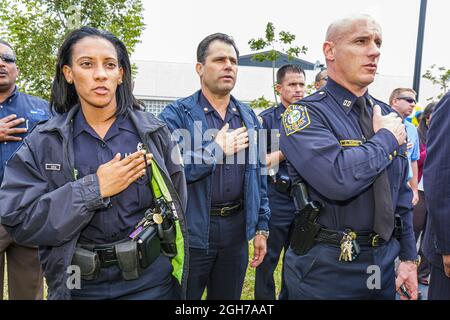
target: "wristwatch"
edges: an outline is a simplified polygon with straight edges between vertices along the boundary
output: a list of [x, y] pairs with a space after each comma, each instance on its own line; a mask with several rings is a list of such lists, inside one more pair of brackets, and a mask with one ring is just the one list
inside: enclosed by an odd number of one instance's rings
[[418, 268], [421, 262], [421, 258], [419, 254], [416, 259], [412, 260], [400, 260], [401, 262], [405, 262], [414, 263]]
[[256, 235], [263, 235], [267, 240], [269, 236], [269, 231], [263, 230], [257, 230], [255, 234]]

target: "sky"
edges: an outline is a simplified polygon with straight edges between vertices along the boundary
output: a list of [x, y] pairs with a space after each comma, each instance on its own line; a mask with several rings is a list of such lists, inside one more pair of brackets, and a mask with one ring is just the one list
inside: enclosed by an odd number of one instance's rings
[[[295, 34], [297, 38], [295, 44], [308, 46], [308, 53], [299, 57], [314, 63], [318, 60], [323, 63], [322, 45], [327, 28], [332, 21], [349, 15], [363, 13], [370, 14], [380, 23], [383, 33], [383, 43], [378, 72], [384, 75], [406, 77], [413, 77], [414, 71], [420, 0], [322, 0], [318, 1], [290, 0], [229, 0], [225, 1], [205, 0], [172, 0], [168, 1], [144, 0], [144, 20], [146, 28], [132, 56], [133, 60], [147, 60], [173, 62], [196, 62], [196, 46], [206, 36], [215, 32], [227, 33], [234, 38], [242, 56], [251, 53], [248, 43], [249, 39], [263, 36], [267, 22], [272, 22], [278, 31], [284, 30]], [[450, 68], [450, 29], [448, 19], [450, 8], [450, 0], [428, 0], [422, 67], [422, 74], [433, 64]]]

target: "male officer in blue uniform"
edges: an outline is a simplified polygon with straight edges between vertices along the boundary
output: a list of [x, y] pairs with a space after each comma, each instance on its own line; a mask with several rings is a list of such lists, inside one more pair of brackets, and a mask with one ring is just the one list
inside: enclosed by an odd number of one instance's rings
[[[281, 67], [277, 72], [277, 82], [276, 89], [280, 95], [281, 103], [260, 113], [259, 118], [262, 123], [263, 128], [267, 130], [267, 165], [269, 168], [269, 186], [268, 193], [271, 216], [269, 222], [269, 227], [270, 237], [267, 242], [267, 253], [265, 259], [256, 270], [255, 281], [255, 299], [268, 300], [275, 299], [275, 285], [273, 275], [279, 259], [282, 250], [286, 251], [289, 246], [289, 230], [293, 221], [295, 208], [292, 198], [290, 196], [290, 182], [284, 157], [279, 148], [279, 134], [282, 114], [289, 105], [303, 98], [305, 93], [305, 73], [299, 66], [288, 64]], [[284, 278], [282, 278], [280, 294], [279, 299], [287, 299], [287, 291], [285, 287]]]
[[[374, 79], [379, 58], [382, 39], [380, 26], [370, 16], [362, 15], [339, 20], [329, 26], [323, 47], [328, 69], [328, 83], [323, 89], [288, 108], [283, 114], [280, 147], [290, 165], [288, 169], [293, 183], [292, 192], [297, 210], [290, 247], [285, 256], [285, 279], [290, 299], [394, 299], [396, 290], [403, 293], [402, 298], [417, 299], [417, 253], [412, 225], [411, 191], [406, 182], [408, 169], [405, 128], [397, 114], [391, 113], [389, 106], [371, 97], [366, 89]], [[394, 260], [398, 255], [401, 261], [395, 279]]]
[[[5, 165], [8, 160], [19, 147], [27, 133], [37, 122], [48, 119], [50, 115], [47, 102], [39, 98], [22, 93], [17, 90], [16, 81], [19, 70], [16, 64], [16, 57], [13, 49], [8, 43], [0, 40], [0, 184], [2, 183]], [[3, 288], [4, 272], [4, 258], [7, 257], [9, 299], [42, 299], [43, 289], [43, 279], [38, 258], [37, 248], [27, 247], [15, 243], [4, 228], [0, 224], [0, 288]], [[0, 289], [0, 300], [3, 296], [3, 291]]]
[[428, 212], [428, 219], [426, 227], [423, 250], [425, 255], [430, 262], [431, 266], [430, 274], [431, 274], [428, 294], [428, 298], [432, 300], [450, 300], [450, 216], [449, 211], [450, 203], [448, 193], [450, 185], [450, 174], [449, 165], [450, 143], [448, 139], [448, 133], [450, 129], [450, 91], [437, 104], [430, 123], [430, 127], [427, 136], [427, 156], [424, 167], [424, 184], [425, 194]]
[[173, 138], [179, 142], [184, 159], [188, 192], [187, 217], [189, 228], [190, 258], [187, 299], [200, 299], [206, 286], [207, 290], [207, 299], [240, 299], [248, 261], [248, 241], [254, 237], [254, 256], [251, 266], [256, 268], [265, 257], [270, 212], [267, 196], [267, 177], [262, 176], [257, 134], [261, 128], [256, 116], [250, 108], [232, 97], [230, 93], [236, 83], [238, 51], [232, 38], [222, 33], [218, 33], [205, 37], [198, 46], [196, 70], [200, 78], [201, 89], [191, 96], [179, 100], [167, 106], [160, 115], [173, 132]]

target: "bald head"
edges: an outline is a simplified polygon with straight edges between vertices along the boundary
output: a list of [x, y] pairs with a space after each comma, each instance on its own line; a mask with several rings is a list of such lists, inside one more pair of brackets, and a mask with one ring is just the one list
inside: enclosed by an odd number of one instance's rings
[[328, 70], [328, 76], [333, 80], [357, 96], [361, 96], [366, 90], [368, 85], [374, 81], [380, 55], [382, 40], [381, 27], [371, 16], [365, 15], [357, 15], [338, 20], [334, 22], [329, 26], [323, 46], [323, 50]]
[[335, 21], [330, 24], [327, 30], [326, 37], [325, 41], [337, 42], [347, 35], [348, 33], [352, 32], [353, 27], [355, 26], [356, 22], [365, 21], [368, 23], [376, 24], [381, 32], [381, 26], [369, 15], [355, 15], [349, 17], [343, 18]]

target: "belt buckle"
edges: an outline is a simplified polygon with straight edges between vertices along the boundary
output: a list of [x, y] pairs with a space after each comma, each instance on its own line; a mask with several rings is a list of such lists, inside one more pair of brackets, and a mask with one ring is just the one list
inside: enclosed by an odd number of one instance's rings
[[227, 216], [225, 215], [226, 211], [229, 207], [222, 207], [220, 211], [220, 216]]
[[379, 234], [376, 234], [372, 236], [371, 239], [371, 246], [374, 247], [378, 247], [379, 245], [379, 241], [378, 243], [380, 236]]

